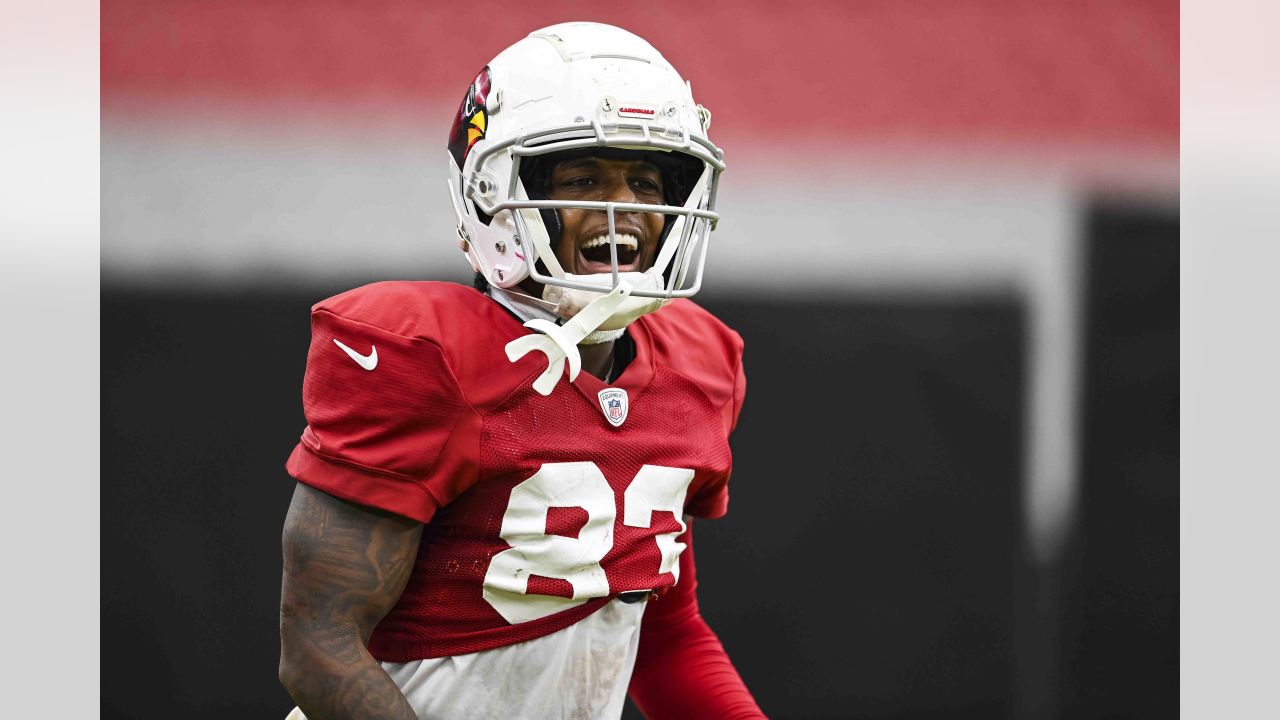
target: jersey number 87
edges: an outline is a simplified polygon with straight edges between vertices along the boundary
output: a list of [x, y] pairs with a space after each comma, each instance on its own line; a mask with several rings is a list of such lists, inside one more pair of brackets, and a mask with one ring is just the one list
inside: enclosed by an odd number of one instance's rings
[[[484, 579], [483, 597], [508, 623], [516, 624], [546, 617], [610, 593], [609, 579], [600, 562], [613, 547], [616, 516], [614, 493], [600, 469], [592, 462], [548, 463], [512, 490], [499, 535], [512, 547], [492, 557]], [[679, 524], [680, 530], [653, 535], [661, 555], [659, 573], [672, 573], [678, 582], [678, 557], [686, 546], [675, 539], [687, 527], [682, 518], [686, 491], [695, 474], [689, 469], [644, 465], [623, 492], [623, 525], [635, 528], [650, 528], [654, 511], [669, 511]], [[587, 520], [576, 538], [546, 533], [547, 515], [552, 507], [577, 507], [586, 511]], [[572, 598], [528, 593], [530, 575], [563, 580], [572, 585]]]

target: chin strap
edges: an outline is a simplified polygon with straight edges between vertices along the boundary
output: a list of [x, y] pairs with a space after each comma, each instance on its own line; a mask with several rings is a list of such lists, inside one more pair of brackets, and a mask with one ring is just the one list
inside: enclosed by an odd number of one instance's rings
[[612, 316], [631, 293], [631, 286], [624, 280], [620, 280], [618, 287], [587, 305], [562, 326], [540, 317], [525, 322], [524, 326], [541, 333], [528, 335], [509, 342], [505, 348], [509, 360], [514, 363], [530, 352], [536, 350], [543, 352], [548, 359], [548, 368], [533, 382], [533, 389], [545, 396], [550, 395], [562, 376], [563, 362], [567, 359], [570, 382], [574, 381], [581, 370], [581, 358], [577, 345], [590, 335], [603, 323]]
[[602, 344], [615, 341], [622, 337], [626, 332], [626, 328], [621, 328], [610, 330], [597, 330], [587, 335], [578, 345], [593, 345]]
[[523, 322], [534, 318], [543, 318], [553, 322], [559, 322], [561, 318], [556, 314], [557, 306], [553, 303], [528, 295], [516, 288], [505, 290], [496, 286], [490, 286], [486, 291], [488, 295], [515, 315]]

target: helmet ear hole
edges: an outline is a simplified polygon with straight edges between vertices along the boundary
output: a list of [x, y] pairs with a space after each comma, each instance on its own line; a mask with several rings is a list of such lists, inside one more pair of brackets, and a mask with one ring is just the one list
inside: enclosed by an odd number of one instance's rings
[[[476, 196], [490, 203], [494, 201], [497, 191], [497, 183], [489, 176], [482, 174], [471, 180], [471, 186]], [[477, 217], [483, 225], [488, 226], [492, 221], [493, 217], [483, 212], [480, 208], [478, 202], [473, 202], [476, 212]]]

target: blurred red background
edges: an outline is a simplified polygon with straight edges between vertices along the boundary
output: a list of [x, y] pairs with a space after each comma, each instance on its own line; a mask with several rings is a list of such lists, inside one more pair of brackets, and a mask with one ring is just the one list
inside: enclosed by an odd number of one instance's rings
[[429, 3], [393, 0], [354, 3], [269, 0], [242, 3], [141, 0], [114, 0], [102, 15], [102, 80], [104, 112], [113, 115], [168, 111], [291, 115], [306, 107], [333, 119], [367, 123], [370, 114], [395, 113], [436, 125], [435, 107], [457, 103], [466, 79], [508, 43], [536, 28], [568, 20], [590, 20], [620, 25], [650, 40], [693, 82], [697, 97], [715, 113], [716, 128], [724, 136], [780, 144], [815, 136], [872, 143], [888, 138], [996, 139], [1021, 143], [1142, 143], [1175, 152], [1178, 129], [1178, 4], [1165, 0], [925, 1], [807, 2], [786, 6], [764, 0], [685, 2], [659, 0], [638, 6], [580, 2], [518, 3]]

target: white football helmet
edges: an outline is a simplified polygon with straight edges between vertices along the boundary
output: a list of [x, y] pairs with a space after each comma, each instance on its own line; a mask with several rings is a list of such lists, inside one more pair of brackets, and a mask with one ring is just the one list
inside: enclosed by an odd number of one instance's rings
[[[700, 289], [710, 233], [719, 218], [714, 209], [719, 177], [724, 168], [723, 152], [707, 139], [711, 113], [693, 101], [690, 86], [648, 42], [618, 27], [575, 21], [538, 30], [500, 53], [474, 79], [455, 119], [449, 143], [449, 191], [458, 222], [459, 243], [474, 270], [495, 287], [507, 290], [529, 277], [544, 286], [543, 298], [533, 300], [553, 314], [567, 320], [607, 293], [628, 295], [610, 306], [609, 314], [596, 328], [613, 331], [674, 298], [691, 296]], [[663, 169], [666, 205], [549, 200], [535, 188], [526, 187], [528, 173], [544, 155], [572, 150], [587, 152], [643, 151]], [[560, 237], [558, 210], [564, 208], [595, 209], [607, 214], [612, 272], [586, 276], [565, 273], [552, 249]], [[615, 213], [651, 212], [666, 215], [662, 242], [652, 268], [644, 272], [619, 272]]]

